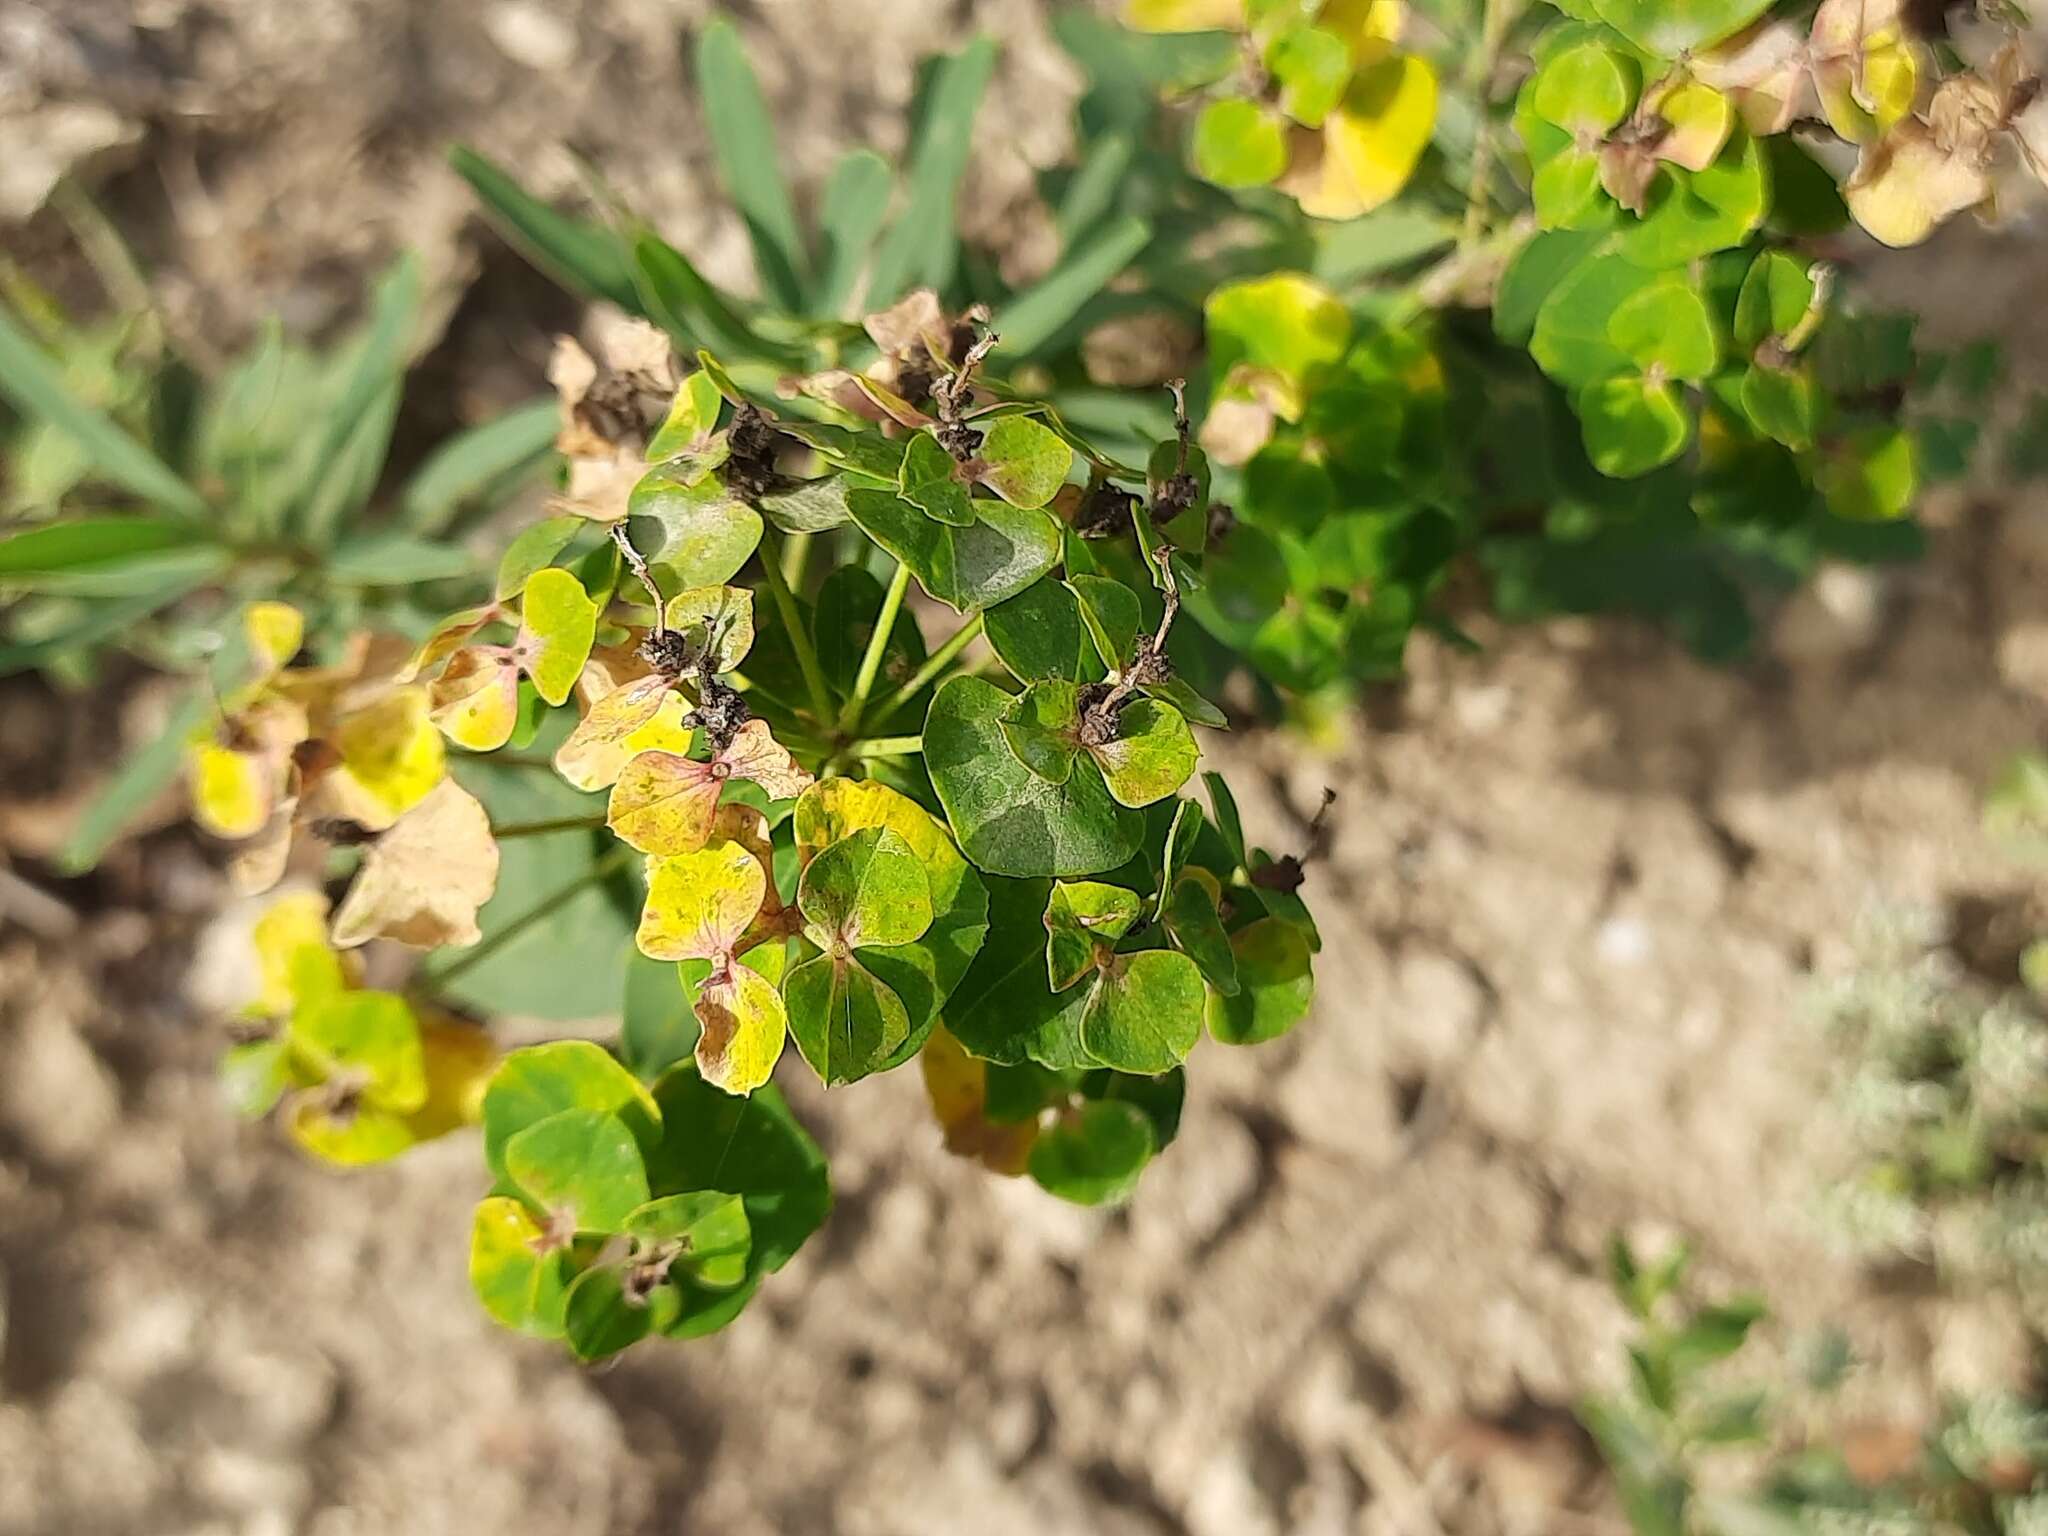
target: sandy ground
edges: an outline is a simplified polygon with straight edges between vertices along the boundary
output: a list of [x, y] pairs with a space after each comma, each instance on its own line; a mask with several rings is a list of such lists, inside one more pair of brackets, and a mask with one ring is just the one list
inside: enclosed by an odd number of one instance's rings
[[[839, 1205], [829, 1226], [727, 1334], [591, 1371], [492, 1328], [467, 1293], [464, 1236], [480, 1170], [466, 1138], [348, 1177], [316, 1168], [218, 1107], [209, 1071], [219, 1038], [183, 980], [221, 897], [208, 860], [178, 832], [155, 835], [64, 896], [85, 914], [71, 933], [0, 932], [0, 1536], [717, 1532], [1486, 1533], [1618, 1530], [1569, 1406], [1618, 1372], [1624, 1324], [1600, 1274], [1611, 1229], [1691, 1234], [1707, 1279], [1774, 1298], [1773, 1352], [1826, 1321], [1847, 1325], [1867, 1355], [1850, 1408], [1911, 1423], [1946, 1389], [2016, 1380], [2020, 1336], [2005, 1304], [1868, 1274], [1831, 1251], [1814, 1208], [1841, 1138], [1822, 1105], [1835, 1072], [1811, 1002], [1873, 909], [1979, 912], [2025, 896], [2031, 878], [1978, 835], [1978, 796], [2010, 753], [2041, 740], [2048, 689], [2048, 499], [1990, 489], [1941, 499], [1933, 558], [1885, 579], [1835, 571], [1780, 615], [1764, 654], [1742, 670], [1707, 671], [1640, 629], [1588, 623], [1494, 635], [1480, 659], [1420, 649], [1409, 686], [1325, 760], [1273, 739], [1219, 744], [1261, 840], [1291, 844], [1326, 783], [1344, 797], [1335, 846], [1310, 887], [1327, 936], [1316, 1017], [1278, 1045], [1197, 1052], [1184, 1134], [1125, 1211], [1087, 1214], [944, 1157], [910, 1072], [827, 1097], [797, 1071], [786, 1086], [832, 1156]], [[317, 325], [401, 234], [429, 248], [450, 297], [482, 267], [441, 363], [477, 392], [528, 387], [545, 320], [502, 305], [532, 290], [481, 245], [435, 155], [453, 133], [567, 181], [548, 144], [575, 139], [716, 272], [735, 270], [738, 236], [705, 208], [702, 136], [676, 84], [674, 32], [707, 9], [696, 3], [25, 3], [1, 2], [0, 113], [95, 103], [148, 150], [114, 178], [187, 325], [227, 335], [270, 306]], [[1008, 44], [969, 218], [1029, 254], [1030, 229], [1006, 227], [1028, 168], [1059, 153], [1071, 76], [1031, 3], [891, 3], [885, 19], [802, 0], [740, 6], [803, 167], [860, 138], [894, 148], [916, 51], [981, 26]], [[1984, 329], [1984, 295], [2014, 328], [2040, 245], [1962, 231], [1878, 277], [1957, 335]], [[17, 689], [0, 720], [0, 834], [17, 853], [44, 835], [50, 743], [89, 739], [77, 716]], [[2048, 361], [2021, 333], [2022, 367]]]

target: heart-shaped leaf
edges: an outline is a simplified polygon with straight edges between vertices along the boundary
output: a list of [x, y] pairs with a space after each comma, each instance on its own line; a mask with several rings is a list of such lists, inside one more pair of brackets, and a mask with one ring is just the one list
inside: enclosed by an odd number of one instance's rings
[[717, 838], [694, 851], [650, 860], [648, 890], [636, 938], [640, 951], [651, 958], [672, 961], [703, 959], [718, 964], [730, 954], [761, 908], [767, 889], [767, 873], [753, 853], [736, 841]]
[[1163, 925], [1172, 944], [1196, 964], [1206, 984], [1225, 997], [1235, 996], [1240, 988], [1234, 952], [1219, 915], [1216, 898], [1204, 882], [1191, 873], [1174, 880], [1166, 905]]
[[1079, 1205], [1097, 1205], [1120, 1201], [1130, 1194], [1155, 1151], [1155, 1138], [1148, 1116], [1136, 1105], [1110, 1100], [1089, 1101], [1041, 1134], [1029, 1155], [1028, 1169], [1033, 1179], [1052, 1194]]
[[470, 647], [457, 651], [439, 676], [429, 685], [430, 719], [450, 740], [472, 752], [492, 752], [506, 745], [514, 733], [519, 713], [519, 671], [513, 652], [503, 647]]
[[907, 441], [898, 484], [900, 497], [935, 520], [956, 527], [972, 526], [975, 518], [970, 505], [972, 488], [958, 461], [927, 431], [915, 431]]
[[1001, 724], [1003, 738], [1016, 760], [1050, 785], [1066, 784], [1080, 750], [1076, 734], [1079, 720], [1079, 690], [1069, 682], [1034, 683], [1012, 703]]
[[736, 1195], [707, 1189], [656, 1199], [630, 1213], [623, 1227], [625, 1233], [651, 1249], [673, 1253], [672, 1266], [688, 1274], [697, 1284], [716, 1290], [729, 1290], [744, 1282], [751, 1245], [751, 1229], [743, 1200]]
[[1115, 946], [1130, 930], [1141, 914], [1141, 902], [1136, 892], [1103, 882], [1056, 882], [1042, 918], [1048, 935], [1046, 954], [1048, 983], [1055, 992], [1064, 990], [1111, 961]]
[[418, 1108], [425, 1102], [426, 1086], [418, 1023], [410, 1006], [394, 993], [366, 991], [344, 991], [317, 997], [294, 1011], [289, 1028], [293, 1048], [316, 1066], [325, 1081], [357, 1084], [364, 1102], [377, 1109], [401, 1114]]
[[1149, 1075], [1169, 1070], [1183, 1061], [1201, 1034], [1205, 991], [1199, 970], [1187, 956], [1170, 950], [1147, 950], [1111, 958], [1102, 968], [1081, 1021], [1081, 1044], [1093, 1060], [1120, 1071]]
[[1630, 295], [1616, 309], [1608, 324], [1608, 339], [1644, 373], [1659, 369], [1665, 377], [1697, 382], [1709, 376], [1719, 364], [1719, 346], [1714, 324], [1704, 299], [1695, 288], [1675, 275]]
[[492, 1076], [483, 1096], [482, 1119], [486, 1160], [495, 1177], [507, 1178], [504, 1149], [512, 1136], [555, 1113], [577, 1107], [614, 1113], [626, 1124], [644, 1153], [661, 1140], [661, 1116], [649, 1092], [604, 1049], [589, 1041], [569, 1040], [522, 1048], [507, 1054]]
[[602, 1264], [585, 1271], [571, 1285], [564, 1301], [564, 1334], [579, 1360], [592, 1362], [608, 1358], [653, 1333], [667, 1331], [679, 1316], [683, 1305], [672, 1286], [656, 1283], [644, 1295], [629, 1287], [627, 1272], [617, 1265]]
[[1270, 185], [1287, 169], [1288, 157], [1285, 120], [1254, 102], [1237, 96], [1211, 101], [1197, 119], [1192, 138], [1192, 158], [1195, 172], [1205, 180], [1227, 189]]
[[975, 521], [960, 529], [935, 521], [887, 490], [852, 490], [848, 508], [860, 529], [912, 570], [929, 595], [964, 613], [994, 605], [1025, 590], [1057, 565], [1062, 548], [1058, 526], [1045, 512], [980, 498], [971, 503]]
[[1275, 36], [1265, 49], [1265, 65], [1280, 85], [1279, 105], [1282, 111], [1295, 122], [1309, 128], [1319, 127], [1342, 98], [1354, 68], [1353, 50], [1346, 39], [1321, 26], [1290, 26]]
[[1631, 42], [1657, 57], [1675, 60], [1720, 41], [1743, 29], [1769, 8], [1770, 0], [1591, 0], [1599, 16]]
[[1139, 809], [1175, 792], [1193, 775], [1200, 753], [1185, 719], [1172, 706], [1146, 697], [1127, 703], [1117, 715], [1115, 739], [1087, 747], [1115, 801]]
[[1084, 682], [1097, 680], [1102, 674], [1095, 647], [1081, 617], [1079, 601], [1066, 583], [1044, 578], [1013, 597], [985, 611], [985, 635], [1008, 671], [1026, 683], [1052, 680]]
[[1531, 81], [1529, 106], [1537, 115], [1576, 139], [1597, 139], [1605, 135], [1625, 118], [1634, 102], [1637, 82], [1634, 68], [1626, 57], [1598, 42], [1589, 40], [1557, 51], [1545, 58]]
[[1642, 475], [1680, 456], [1692, 438], [1692, 421], [1671, 385], [1631, 373], [1621, 373], [1587, 385], [1575, 399], [1588, 455], [1599, 472], [1618, 479]]
[[1063, 485], [1072, 466], [1073, 450], [1066, 441], [1041, 422], [1024, 415], [1006, 415], [995, 421], [985, 436], [979, 455], [982, 462], [981, 482], [1014, 508], [1033, 509], [1045, 507]]
[[650, 674], [627, 683], [598, 699], [559, 747], [552, 761], [558, 774], [574, 788], [586, 791], [610, 788], [638, 749], [631, 741], [633, 734], [656, 719], [673, 690], [671, 680], [662, 674]]
[[747, 1096], [767, 1083], [781, 1054], [789, 1028], [784, 1000], [772, 982], [743, 960], [716, 971], [701, 985], [694, 1008], [701, 1028], [695, 1054], [699, 1072], [707, 1083], [735, 1096]]
[[729, 586], [707, 586], [681, 592], [669, 599], [664, 614], [667, 625], [682, 635], [695, 665], [700, 658], [715, 672], [730, 671], [742, 665], [756, 638], [753, 591]]
[[924, 865], [903, 837], [887, 827], [869, 827], [852, 833], [819, 851], [803, 871], [797, 901], [814, 941], [827, 950], [908, 944], [922, 936], [932, 924], [933, 909]]
[[951, 679], [934, 697], [923, 735], [926, 766], [960, 846], [979, 867], [996, 874], [1078, 876], [1115, 868], [1137, 851], [1142, 820], [1112, 799], [1098, 772], [1075, 771], [1064, 784], [1049, 784], [1018, 761], [1005, 741], [1001, 726], [1011, 710], [1012, 698], [980, 678]]
[[333, 942], [340, 948], [358, 946], [373, 938], [385, 938], [417, 948], [472, 945], [482, 937], [475, 914], [495, 891], [501, 858], [482, 805], [451, 779], [446, 779], [372, 843], [334, 921]]
[[920, 1051], [919, 1059], [928, 1100], [943, 1132], [946, 1149], [955, 1155], [973, 1159], [992, 1171], [1013, 1177], [1023, 1173], [1039, 1131], [1035, 1119], [999, 1120], [991, 1112], [988, 1094], [992, 1065], [968, 1053], [949, 1031], [935, 1030]]
[[575, 575], [564, 568], [549, 566], [535, 572], [526, 582], [521, 599], [521, 629], [517, 647], [523, 667], [543, 699], [553, 707], [565, 703], [587, 660], [596, 634], [597, 607]]
[[546, 1220], [579, 1233], [617, 1233], [633, 1210], [647, 1202], [649, 1195], [642, 1155], [631, 1131], [619, 1116], [600, 1110], [573, 1108], [554, 1113], [520, 1130], [504, 1144], [506, 1175]]
[[485, 1310], [500, 1324], [515, 1331], [543, 1338], [561, 1337], [565, 1298], [574, 1273], [568, 1244], [554, 1242], [524, 1202], [507, 1196], [492, 1196], [478, 1204], [473, 1221], [469, 1266], [470, 1282]]
[[791, 1032], [801, 1053], [827, 1086], [852, 1082], [876, 1070], [900, 1048], [909, 1036], [910, 1020], [902, 1002], [887, 984], [878, 980], [850, 955], [825, 953], [794, 967], [783, 982], [783, 995]]
[[764, 528], [760, 515], [731, 493], [720, 474], [706, 474], [692, 484], [681, 483], [669, 468], [656, 468], [636, 484], [629, 498], [627, 528], [631, 542], [655, 566], [669, 574], [676, 589], [722, 585], [737, 573], [758, 546]]
[[1233, 995], [1211, 992], [1206, 1008], [1209, 1031], [1217, 1040], [1230, 1044], [1254, 1044], [1283, 1035], [1305, 1016], [1314, 996], [1310, 948], [1301, 930], [1279, 918], [1269, 917], [1254, 921], [1231, 937], [1240, 989]]

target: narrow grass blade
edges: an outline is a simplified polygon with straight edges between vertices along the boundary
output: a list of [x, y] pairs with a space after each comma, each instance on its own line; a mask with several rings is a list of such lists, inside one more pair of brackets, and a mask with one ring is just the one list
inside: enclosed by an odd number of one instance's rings
[[118, 837], [178, 773], [187, 739], [206, 719], [213, 705], [209, 690], [199, 686], [185, 693], [158, 735], [133, 752], [87, 806], [54, 858], [58, 868], [69, 875], [91, 870]]
[[753, 330], [733, 306], [681, 253], [652, 233], [643, 233], [632, 243], [634, 270], [641, 289], [646, 313], [671, 334], [680, 349], [687, 351], [698, 345], [709, 349], [725, 361], [740, 359], [768, 361], [782, 367], [802, 367], [806, 359], [801, 349], [766, 339]]
[[561, 213], [530, 194], [498, 166], [472, 149], [459, 145], [450, 152], [451, 166], [469, 183], [506, 239], [533, 263], [561, 284], [590, 298], [606, 300], [633, 314], [642, 312], [624, 239], [605, 227]]
[[1011, 301], [993, 320], [993, 328], [1001, 338], [998, 350], [1012, 357], [1027, 356], [1048, 344], [1081, 310], [1147, 246], [1152, 233], [1149, 223], [1135, 216], [1124, 216], [1069, 252], [1047, 276]]
[[203, 497], [142, 444], [101, 413], [79, 401], [67, 391], [56, 365], [18, 326], [6, 308], [0, 306], [0, 391], [27, 414], [46, 422], [75, 439], [90, 456], [98, 473], [162, 510], [198, 522], [208, 521], [209, 509]]
[[957, 193], [968, 163], [974, 119], [993, 70], [996, 53], [994, 41], [982, 37], [938, 66], [915, 138], [908, 179], [910, 201], [879, 247], [864, 302], [869, 309], [882, 308], [920, 284], [944, 291], [954, 276], [959, 251], [956, 227]]
[[709, 24], [699, 36], [695, 52], [696, 74], [723, 184], [746, 224], [764, 296], [787, 312], [801, 311], [808, 263], [789, 192], [778, 165], [773, 120], [736, 28], [722, 17]]
[[496, 494], [506, 482], [539, 466], [551, 452], [561, 424], [559, 404], [551, 397], [539, 397], [495, 419], [466, 430], [444, 443], [420, 466], [400, 494], [400, 515], [411, 532], [427, 536], [444, 530], [464, 506]]
[[1117, 132], [1105, 135], [1090, 146], [1087, 156], [1071, 177], [1063, 193], [1054, 219], [1064, 251], [1069, 251], [1106, 216], [1134, 158], [1135, 142], [1129, 133]]
[[353, 439], [369, 425], [373, 432], [381, 399], [402, 382], [419, 299], [420, 279], [417, 261], [409, 254], [401, 258], [376, 286], [367, 325], [350, 353], [340, 392], [326, 410], [326, 419], [309, 457], [295, 468], [294, 482], [287, 500], [299, 530], [318, 544], [329, 541], [336, 526], [344, 495], [324, 489], [331, 476], [350, 473], [342, 464]]
[[895, 176], [889, 162], [871, 150], [859, 149], [848, 152], [836, 163], [823, 191], [820, 210], [822, 242], [820, 273], [812, 298], [810, 312], [824, 318], [839, 318], [851, 299], [886, 216]]

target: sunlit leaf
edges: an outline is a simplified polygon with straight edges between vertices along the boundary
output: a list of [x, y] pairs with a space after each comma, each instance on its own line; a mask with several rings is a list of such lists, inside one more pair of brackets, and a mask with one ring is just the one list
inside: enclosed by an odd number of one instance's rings
[[641, 952], [653, 959], [675, 961], [700, 958], [718, 964], [730, 955], [762, 906], [767, 887], [767, 873], [754, 855], [738, 842], [720, 839], [689, 852], [650, 860], [647, 896], [636, 938]]
[[886, 827], [868, 827], [828, 844], [808, 862], [799, 885], [798, 904], [821, 948], [906, 944], [922, 936], [930, 926], [934, 912], [924, 865], [901, 835]]
[[[1209, 102], [1195, 122], [1191, 151], [1195, 172], [1206, 180], [1228, 189], [1270, 185], [1288, 168], [1287, 126], [1279, 117], [1254, 102], [1237, 96]], [[1348, 55], [1344, 62], [1348, 79]]]
[[1230, 1044], [1254, 1044], [1286, 1034], [1306, 1014], [1315, 994], [1310, 951], [1305, 936], [1290, 923], [1268, 916], [1248, 925], [1230, 938], [1240, 987], [1235, 996], [1211, 992], [1206, 1005], [1208, 1029], [1217, 1040]]
[[372, 991], [340, 991], [300, 1003], [291, 1016], [289, 1031], [294, 1048], [318, 1067], [325, 1081], [343, 1081], [360, 1091], [364, 1103], [381, 1110], [400, 1114], [419, 1108], [425, 1099], [426, 1087], [418, 1024], [409, 1005], [396, 994]]
[[475, 913], [495, 892], [500, 859], [483, 805], [451, 779], [446, 779], [374, 841], [334, 920], [333, 943], [346, 949], [378, 937], [420, 948], [471, 945], [481, 937]]
[[588, 1108], [570, 1108], [542, 1118], [511, 1136], [504, 1146], [506, 1175], [539, 1211], [575, 1232], [610, 1233], [617, 1232], [634, 1209], [648, 1202], [649, 1192], [641, 1152], [627, 1124], [616, 1114]]
[[717, 1290], [728, 1290], [744, 1282], [752, 1234], [744, 1203], [739, 1196], [719, 1191], [695, 1191], [654, 1200], [630, 1213], [622, 1229], [627, 1235], [660, 1252], [676, 1249], [672, 1262], [698, 1284]]
[[574, 1107], [614, 1113], [627, 1125], [644, 1154], [650, 1155], [663, 1136], [661, 1115], [651, 1094], [605, 1050], [589, 1041], [569, 1040], [521, 1048], [506, 1055], [493, 1074], [484, 1094], [481, 1113], [486, 1159], [494, 1176], [506, 1177], [504, 1146], [515, 1134], [551, 1115]]
[[1029, 1153], [1028, 1166], [1032, 1178], [1055, 1196], [1083, 1205], [1114, 1203], [1128, 1197], [1155, 1151], [1155, 1138], [1147, 1115], [1133, 1104], [1103, 1100], [1086, 1102], [1042, 1133]]

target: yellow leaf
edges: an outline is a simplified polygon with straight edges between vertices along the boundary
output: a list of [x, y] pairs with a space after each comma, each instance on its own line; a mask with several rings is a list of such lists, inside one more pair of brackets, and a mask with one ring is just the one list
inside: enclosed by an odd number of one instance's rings
[[1127, 0], [1125, 7], [1125, 22], [1136, 30], [1163, 33], [1235, 29], [1243, 25], [1245, 14], [1244, 0]]
[[489, 752], [504, 746], [516, 728], [518, 713], [518, 673], [509, 651], [496, 647], [475, 647], [458, 651], [440, 676], [429, 685], [431, 721], [451, 740], [470, 751]]
[[1362, 66], [1384, 55], [1399, 40], [1405, 19], [1406, 7], [1401, 0], [1328, 0], [1315, 18], [1317, 26], [1341, 36], [1351, 46], [1355, 66]]
[[341, 962], [328, 943], [326, 898], [317, 891], [294, 891], [278, 898], [255, 920], [251, 935], [258, 962], [260, 980], [258, 995], [242, 1011], [252, 1018], [277, 1018], [289, 1015], [296, 1007], [343, 990], [347, 980]]
[[1433, 66], [1418, 55], [1394, 53], [1367, 65], [1356, 74], [1341, 106], [1324, 124], [1328, 158], [1335, 162], [1365, 211], [1391, 200], [1406, 185], [1431, 137], [1436, 114], [1437, 80]]
[[641, 952], [657, 960], [709, 959], [715, 964], [730, 955], [762, 906], [768, 882], [765, 868], [745, 847], [733, 841], [715, 841], [694, 852], [648, 860], [648, 892], [636, 937]]
[[682, 722], [690, 706], [681, 695], [673, 691], [662, 693], [658, 709], [652, 718], [626, 735], [621, 743], [630, 756], [647, 751], [663, 751], [688, 756], [696, 742], [696, 730]]
[[1657, 112], [1671, 127], [1656, 143], [1654, 151], [1656, 157], [1697, 173], [1713, 163], [1732, 131], [1735, 113], [1727, 95], [1696, 82], [1686, 82], [1667, 92], [1657, 104]]
[[406, 1117], [407, 1129], [416, 1140], [426, 1140], [480, 1120], [482, 1098], [500, 1054], [482, 1027], [441, 1010], [428, 1009], [421, 1011], [420, 1030], [427, 1096], [421, 1107]]
[[517, 648], [519, 659], [541, 697], [553, 707], [565, 703], [590, 653], [594, 639], [598, 608], [576, 576], [564, 567], [547, 567], [534, 573], [523, 588], [521, 628]]
[[634, 732], [655, 718], [672, 686], [668, 677], [651, 673], [626, 684], [597, 701], [557, 751], [553, 762], [557, 771], [572, 787], [587, 791], [611, 787], [633, 754], [625, 742]]
[[1026, 1171], [1030, 1151], [1038, 1136], [1036, 1120], [997, 1124], [986, 1118], [986, 1063], [970, 1055], [942, 1025], [935, 1029], [918, 1055], [927, 1096], [942, 1130], [947, 1151], [977, 1161], [995, 1172], [1015, 1178]]
[[775, 740], [767, 722], [753, 718], [742, 725], [730, 744], [710, 766], [715, 776], [750, 780], [759, 785], [772, 801], [797, 797], [814, 782], [813, 776], [797, 765], [788, 750]]
[[712, 766], [665, 751], [642, 752], [629, 760], [612, 787], [607, 810], [607, 826], [626, 843], [640, 852], [657, 855], [689, 854], [701, 848], [710, 834], [722, 782], [712, 774]]
[[335, 730], [332, 741], [342, 763], [335, 777], [344, 776], [360, 794], [356, 810], [382, 815], [376, 820], [352, 811], [353, 818], [378, 831], [423, 799], [444, 776], [445, 754], [441, 736], [430, 720], [427, 689], [417, 686], [397, 687], [376, 701], [342, 718]]
[[723, 972], [717, 972], [701, 986], [695, 1008], [701, 1030], [695, 1053], [700, 1075], [707, 1082], [730, 1094], [745, 1096], [768, 1081], [786, 1042], [787, 1019], [783, 1001], [775, 987], [745, 964], [730, 961]]
[[238, 751], [207, 740], [191, 749], [188, 761], [195, 820], [204, 830], [218, 837], [238, 840], [252, 837], [264, 830], [279, 795], [272, 766], [256, 753]]
[[333, 923], [333, 942], [342, 949], [356, 947], [374, 938], [390, 939], [417, 948], [474, 945], [481, 937], [475, 914], [495, 891], [501, 857], [482, 804], [452, 780], [444, 778], [429, 794], [372, 843]]
[[245, 634], [260, 677], [266, 679], [283, 669], [301, 647], [304, 635], [304, 621], [300, 612], [288, 604], [274, 601], [251, 603], [243, 612]]
[[333, 1107], [329, 1088], [311, 1088], [296, 1094], [286, 1110], [287, 1132], [306, 1151], [321, 1160], [343, 1166], [361, 1166], [396, 1158], [416, 1141], [404, 1116], [364, 1105], [343, 1109]]
[[1763, 21], [1691, 59], [1692, 75], [1699, 83], [1729, 93], [1746, 127], [1758, 137], [1782, 132], [1799, 116], [1809, 114], [1812, 86], [1808, 66], [1808, 42], [1804, 31], [1781, 18]]
[[1944, 151], [1918, 119], [1907, 119], [1878, 144], [1866, 146], [1855, 172], [1843, 190], [1851, 214], [1870, 235], [1889, 246], [1904, 247], [1924, 241], [1947, 217], [1985, 201], [1991, 189], [1986, 171], [1965, 157]]
[[461, 611], [443, 620], [397, 674], [395, 681], [402, 683], [411, 682], [449, 658], [475, 633], [498, 616], [495, 604]]

